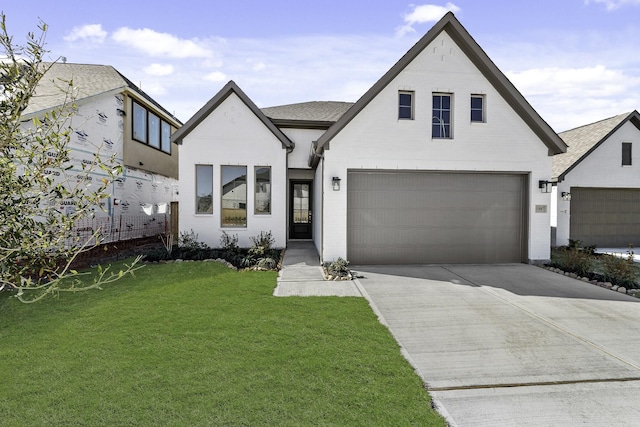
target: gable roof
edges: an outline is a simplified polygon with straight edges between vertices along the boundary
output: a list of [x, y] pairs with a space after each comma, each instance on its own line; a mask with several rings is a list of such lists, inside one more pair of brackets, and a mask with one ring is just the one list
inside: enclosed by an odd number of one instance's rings
[[324, 134], [318, 139], [315, 150], [316, 156], [310, 159], [313, 166], [317, 163], [325, 145], [332, 139], [430, 44], [443, 30], [447, 33], [515, 111], [548, 148], [550, 155], [566, 152], [566, 147], [564, 143], [553, 130], [537, 113], [507, 78], [490, 59], [456, 18], [452, 12], [449, 12], [439, 21], [382, 77]]
[[631, 121], [640, 131], [640, 114], [635, 110], [632, 112], [622, 114], [560, 133], [559, 135], [568, 146], [566, 153], [560, 154], [553, 157], [552, 162], [552, 179], [559, 182], [563, 181], [567, 173], [568, 173], [605, 141], [625, 123]]
[[72, 80], [76, 102], [90, 98], [111, 93], [115, 94], [125, 91], [130, 91], [157, 108], [161, 112], [177, 127], [182, 123], [152, 98], [114, 68], [114, 67], [107, 65], [64, 63], [43, 63], [42, 66], [48, 69], [40, 80], [35, 92], [23, 114], [26, 116], [33, 115], [56, 108], [65, 102], [66, 81]]
[[221, 104], [232, 94], [236, 94], [241, 100], [255, 115], [276, 137], [282, 144], [284, 148], [294, 148], [294, 143], [276, 127], [239, 87], [235, 82], [231, 80], [212, 98], [179, 129], [171, 135], [171, 141], [181, 144], [184, 138], [203, 121]]
[[346, 111], [354, 104], [350, 102], [322, 101], [314, 101], [263, 108], [262, 111], [274, 124], [280, 128], [293, 127], [298, 128], [327, 129], [343, 116]]

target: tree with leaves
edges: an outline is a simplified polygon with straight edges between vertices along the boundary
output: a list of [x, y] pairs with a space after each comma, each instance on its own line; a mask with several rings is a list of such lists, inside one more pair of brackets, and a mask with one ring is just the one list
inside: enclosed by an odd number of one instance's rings
[[[100, 230], [96, 230], [89, 240], [74, 233], [74, 225], [81, 219], [90, 218], [107, 196], [106, 190], [116, 176], [122, 172], [114, 156], [104, 159], [97, 150], [90, 165], [82, 164], [80, 173], [71, 159], [69, 144], [71, 132], [70, 120], [75, 110], [73, 81], [57, 81], [62, 100], [59, 106], [25, 122], [22, 115], [29, 104], [38, 94], [37, 89], [52, 63], [44, 61], [47, 25], [40, 21], [38, 34], [28, 33], [26, 45], [15, 44], [8, 32], [4, 13], [0, 13], [0, 98], [0, 290], [12, 289], [20, 301], [33, 302], [59, 292], [74, 292], [100, 287], [140, 268], [137, 259], [123, 271], [111, 272], [109, 268], [101, 269], [91, 282], [81, 280], [79, 273], [72, 269], [73, 261], [81, 254], [100, 243]], [[99, 169], [106, 177], [100, 180], [90, 179], [90, 173]], [[60, 209], [66, 205], [73, 209]]]

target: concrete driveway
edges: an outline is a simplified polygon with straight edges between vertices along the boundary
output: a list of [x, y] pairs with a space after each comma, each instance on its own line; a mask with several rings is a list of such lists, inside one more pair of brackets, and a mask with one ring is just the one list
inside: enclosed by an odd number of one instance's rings
[[569, 426], [640, 425], [640, 300], [529, 265], [381, 266], [353, 267], [361, 276], [357, 283], [374, 309], [398, 341], [405, 355], [425, 381], [437, 407], [453, 426]]

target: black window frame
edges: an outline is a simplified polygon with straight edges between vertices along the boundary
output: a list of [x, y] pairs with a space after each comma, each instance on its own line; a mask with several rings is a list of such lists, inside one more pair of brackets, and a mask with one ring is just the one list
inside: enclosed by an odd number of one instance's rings
[[[453, 139], [452, 125], [453, 119], [453, 93], [446, 93], [434, 92], [432, 95], [432, 139]], [[446, 98], [447, 102], [443, 102]]]
[[[271, 215], [272, 211], [271, 207], [272, 203], [272, 170], [271, 166], [260, 166], [256, 165], [254, 168], [254, 215]], [[260, 210], [260, 206], [258, 194], [268, 193], [266, 208]], [[260, 171], [264, 169], [268, 170], [268, 179], [264, 181], [263, 175]]]
[[[214, 173], [212, 164], [195, 164], [195, 215], [211, 215], [214, 213], [213, 206], [214, 184]], [[200, 181], [201, 175], [199, 172], [200, 168], [206, 168], [208, 175], [207, 177], [208, 181], [205, 189], [210, 190], [209, 194], [202, 193], [200, 196], [198, 192], [205, 183]], [[208, 204], [201, 204], [201, 200], [207, 197], [211, 198]], [[201, 206], [206, 206], [210, 209], [204, 210], [200, 210]]]
[[622, 166], [632, 166], [632, 143], [630, 142], [622, 142]]
[[[220, 202], [221, 206], [220, 223], [221, 228], [247, 228], [249, 219], [248, 204], [248, 165], [220, 165], [220, 172], [221, 177], [220, 184]], [[237, 188], [241, 189], [244, 184], [244, 199], [237, 199], [238, 207], [230, 208], [226, 208], [226, 203], [225, 196]], [[225, 216], [225, 209], [237, 209], [237, 215], [229, 217]], [[229, 174], [235, 176], [230, 180], [225, 179], [225, 170], [233, 171]], [[225, 186], [230, 185], [231, 189], [225, 193]], [[243, 170], [244, 174], [237, 174]], [[244, 218], [242, 216], [242, 210], [244, 210]], [[240, 196], [243, 193], [239, 192]], [[244, 222], [240, 221], [244, 219]]]
[[[171, 124], [136, 100], [132, 100], [132, 109], [133, 111], [131, 124], [132, 126], [131, 135], [132, 139], [145, 145], [169, 155], [172, 154], [170, 138], [171, 132]], [[144, 129], [139, 129], [141, 123], [138, 123], [136, 119], [140, 117], [137, 111], [141, 112], [144, 116]], [[152, 117], [158, 119], [158, 123], [153, 130], [151, 122], [153, 121]], [[151, 140], [153, 135], [158, 136], [153, 138], [156, 142]], [[165, 132], [168, 125], [169, 133]]]

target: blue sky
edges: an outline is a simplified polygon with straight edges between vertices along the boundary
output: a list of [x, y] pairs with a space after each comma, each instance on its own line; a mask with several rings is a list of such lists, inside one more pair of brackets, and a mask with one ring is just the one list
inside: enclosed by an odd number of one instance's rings
[[316, 100], [355, 101], [405, 53], [447, 10], [451, 10], [480, 45], [548, 123], [558, 132], [640, 108], [640, 0], [539, 0], [535, 1], [467, 0], [414, 2], [398, 0], [371, 1], [359, 0], [281, 0], [259, 1], [237, 0], [127, 1], [115, 0], [96, 2], [68, 0], [44, 1], [4, 0], [0, 8], [6, 15], [8, 32], [21, 44], [28, 31], [36, 31], [39, 18], [48, 24], [47, 45], [52, 60], [64, 55], [69, 62], [107, 64], [115, 67], [183, 121], [187, 120], [229, 80], [234, 80], [261, 107]]

